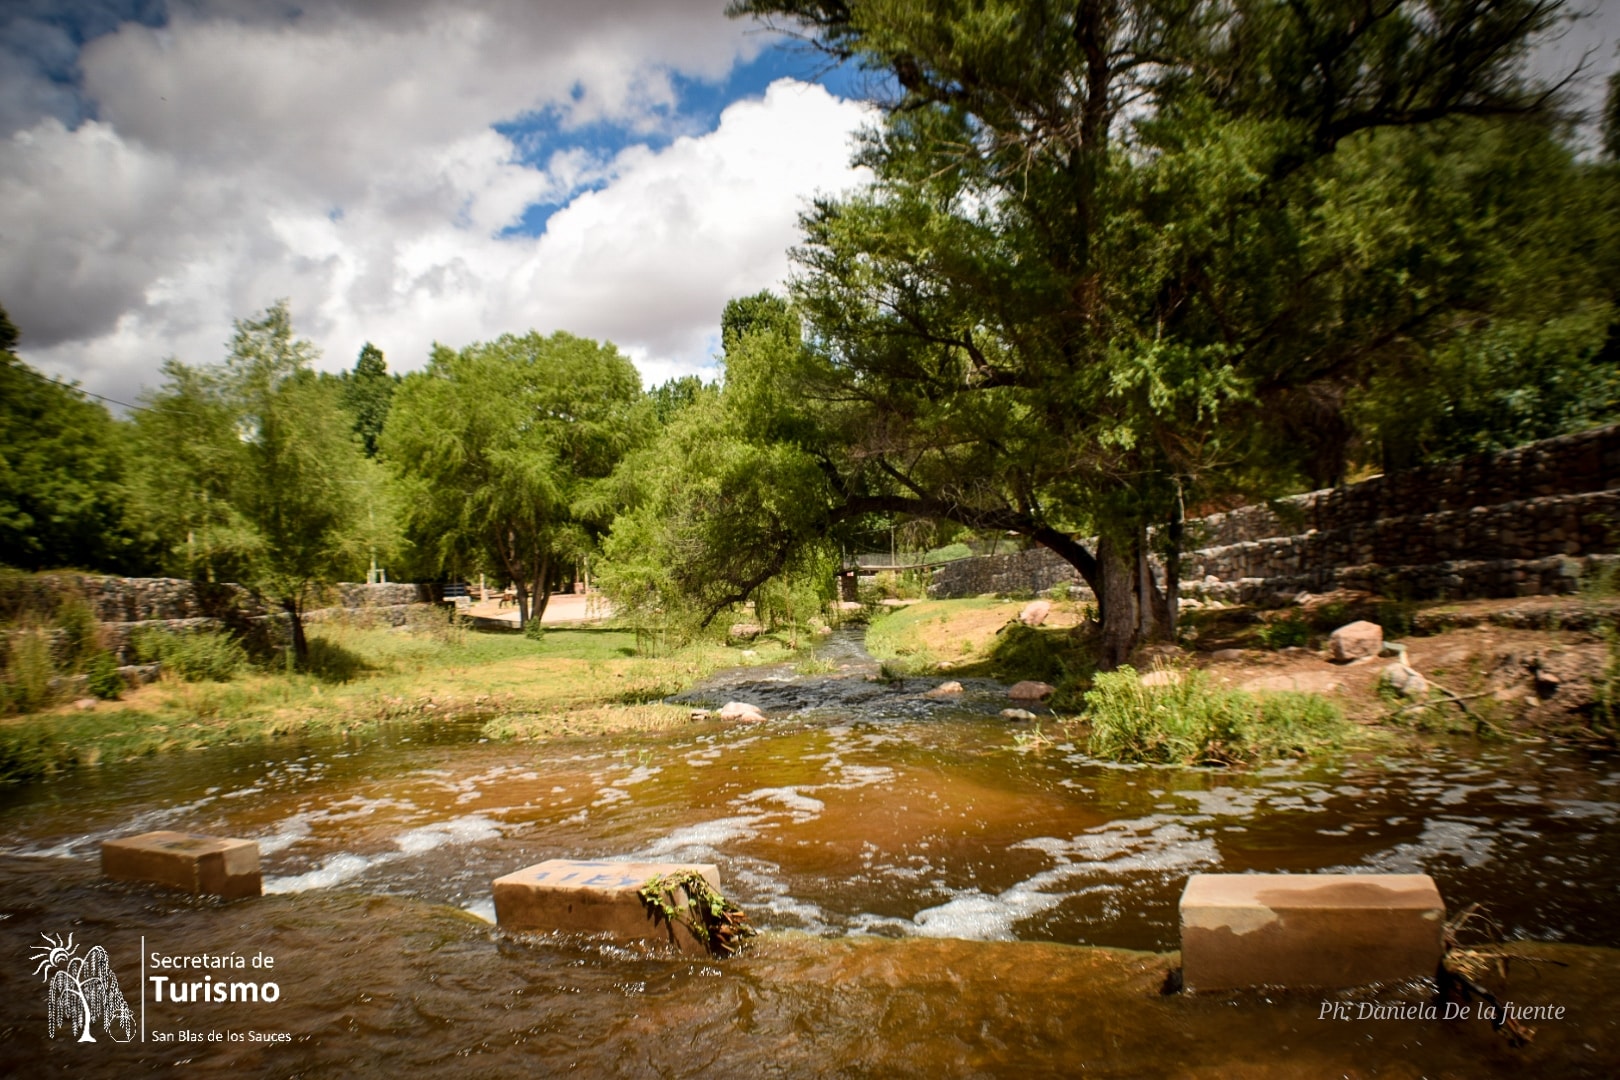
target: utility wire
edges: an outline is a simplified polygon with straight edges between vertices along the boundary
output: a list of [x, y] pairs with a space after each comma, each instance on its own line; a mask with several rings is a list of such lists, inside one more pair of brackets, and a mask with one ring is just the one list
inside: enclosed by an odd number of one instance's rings
[[63, 382], [33, 368], [18, 358], [16, 369], [27, 373], [41, 380], [85, 396], [94, 398], [132, 410], [143, 410], [144, 406], [135, 405], [122, 401], [91, 392], [73, 384]]

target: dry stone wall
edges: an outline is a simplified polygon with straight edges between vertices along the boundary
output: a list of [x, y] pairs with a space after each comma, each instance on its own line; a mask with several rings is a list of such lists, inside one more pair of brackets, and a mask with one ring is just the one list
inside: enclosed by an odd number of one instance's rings
[[[1276, 602], [1302, 591], [1323, 592], [1344, 588], [1412, 598], [1500, 597], [1567, 593], [1620, 560], [1620, 424], [1516, 448], [1239, 509], [1188, 522], [1188, 537], [1197, 547], [1182, 559], [1183, 595], [1248, 603]], [[962, 562], [939, 568], [930, 587], [930, 596], [961, 596], [987, 592], [1037, 591], [1080, 581], [1071, 568], [1049, 551], [1039, 550]]]
[[[127, 664], [134, 660], [133, 638], [146, 627], [181, 632], [228, 629], [256, 646], [281, 646], [290, 642], [290, 618], [241, 585], [161, 578], [130, 578], [70, 573], [13, 575], [0, 579], [0, 614], [11, 618], [26, 612], [49, 618], [66, 602], [82, 599], [100, 623], [104, 645]], [[311, 622], [343, 615], [369, 618], [392, 625], [403, 625], [435, 601], [434, 586], [407, 584], [344, 584], [335, 587], [336, 606], [309, 611], [306, 616]]]

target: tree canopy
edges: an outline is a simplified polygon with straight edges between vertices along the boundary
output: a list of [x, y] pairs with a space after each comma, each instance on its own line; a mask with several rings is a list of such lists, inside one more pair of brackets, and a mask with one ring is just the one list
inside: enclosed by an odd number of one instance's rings
[[652, 421], [635, 368], [614, 346], [559, 332], [547, 337], [532, 332], [454, 350], [437, 345], [427, 370], [406, 377], [395, 396], [380, 446], [405, 490], [406, 529], [424, 565], [440, 571], [491, 569], [516, 584], [520, 623], [543, 613], [550, 576], [560, 563], [579, 559], [592, 550], [612, 518], [606, 483], [623, 454], [645, 436]]
[[370, 551], [388, 544], [389, 518], [375, 511], [385, 501], [380, 470], [367, 460], [333, 389], [314, 375], [315, 347], [293, 336], [290, 310], [283, 300], [255, 319], [238, 320], [228, 356], [221, 364], [196, 369], [174, 360], [164, 365], [165, 383], [136, 415], [144, 518], [159, 536], [171, 562], [185, 567], [189, 576], [216, 575], [255, 587], [278, 601], [291, 618], [294, 650], [301, 663], [309, 658], [302, 614], [321, 589], [361, 570]]
[[[1514, 144], [1550, 140], [1553, 93], [1522, 75], [1528, 40], [1558, 19], [1556, 3], [1522, 0], [1499, 4], [1278, 2], [942, 3], [758, 0], [733, 7], [789, 28], [827, 52], [891, 76], [897, 91], [856, 155], [875, 177], [868, 189], [819, 201], [805, 219], [792, 300], [807, 322], [805, 347], [780, 350], [766, 373], [728, 367], [726, 393], [751, 399], [751, 437], [770, 437], [820, 477], [818, 534], [869, 512], [927, 517], [1022, 534], [1066, 557], [1099, 594], [1109, 661], [1172, 624], [1175, 574], [1161, 588], [1148, 569], [1149, 527], [1173, 547], [1183, 505], [1344, 477], [1352, 446], [1350, 396], [1397, 358], [1432, 354], [1493, 317], [1509, 295], [1501, 274], [1529, 233], [1492, 228], [1528, 216], [1514, 189]], [[1585, 349], [1597, 317], [1562, 331]], [[793, 542], [782, 537], [776, 561], [789, 561]]]
[[71, 386], [56, 382], [24, 363], [15, 353], [20, 334], [0, 308], [0, 563], [33, 570], [60, 567], [126, 569], [139, 564], [142, 551], [124, 527], [123, 452], [121, 431], [105, 407]]

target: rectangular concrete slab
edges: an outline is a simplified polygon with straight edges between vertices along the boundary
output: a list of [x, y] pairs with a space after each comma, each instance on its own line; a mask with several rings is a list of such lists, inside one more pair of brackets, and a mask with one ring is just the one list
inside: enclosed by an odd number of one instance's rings
[[102, 874], [111, 879], [165, 885], [185, 891], [234, 899], [260, 895], [263, 887], [256, 841], [165, 831], [158, 831], [104, 842], [101, 846]]
[[[602, 861], [549, 860], [495, 879], [493, 888], [497, 922], [502, 927], [515, 930], [572, 932], [608, 935], [622, 941], [647, 941], [673, 945], [685, 954], [704, 955], [709, 950], [686, 926], [652, 914], [637, 893], [650, 878], [694, 869], [717, 891], [721, 888], [718, 868], [711, 864], [634, 863]], [[685, 894], [676, 894], [677, 905], [685, 901]]]
[[1191, 877], [1180, 901], [1183, 984], [1189, 990], [1220, 990], [1265, 985], [1298, 988], [1337, 988], [1434, 976], [1443, 951], [1445, 908], [1432, 877], [1418, 874], [1198, 874]]

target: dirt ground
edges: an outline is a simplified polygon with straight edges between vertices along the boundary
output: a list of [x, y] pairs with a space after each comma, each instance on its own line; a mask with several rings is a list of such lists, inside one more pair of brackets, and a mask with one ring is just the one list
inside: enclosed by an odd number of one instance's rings
[[[1353, 720], [1395, 720], [1417, 726], [1461, 730], [1549, 730], [1579, 738], [1591, 737], [1604, 686], [1620, 679], [1620, 651], [1614, 628], [1620, 619], [1620, 600], [1562, 597], [1392, 604], [1364, 594], [1341, 593], [1306, 598], [1304, 603], [1272, 611], [1209, 605], [1183, 611], [1181, 646], [1148, 646], [1133, 658], [1138, 669], [1198, 667], [1218, 684], [1253, 691], [1296, 690], [1326, 694], [1338, 701]], [[982, 602], [918, 619], [913, 634], [918, 645], [940, 659], [940, 671], [957, 669], [988, 653], [998, 633], [1025, 607], [1021, 601]], [[1339, 625], [1364, 618], [1387, 626], [1385, 655], [1344, 663], [1331, 660], [1330, 633]], [[1431, 692], [1416, 701], [1379, 687], [1383, 671], [1402, 659], [1390, 645], [1405, 646], [1405, 662], [1425, 677]], [[1041, 628], [1078, 634], [1089, 611], [1081, 604], [1062, 602], [1054, 604]], [[1294, 623], [1305, 644], [1270, 648], [1279, 635], [1266, 629], [1280, 623]]]

